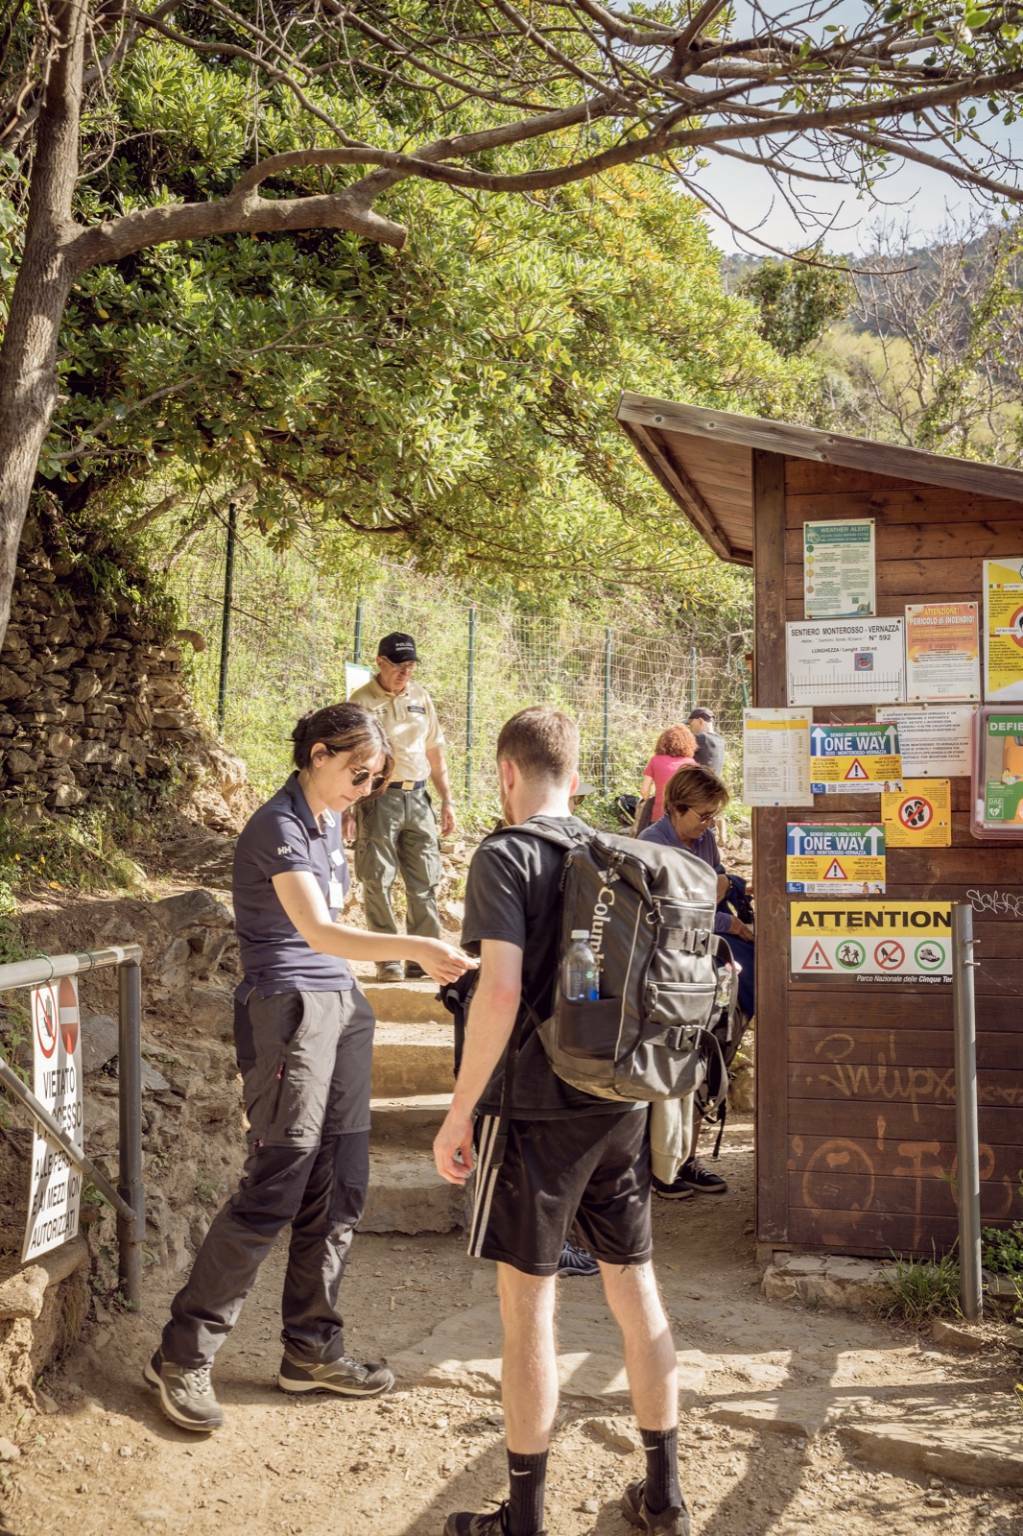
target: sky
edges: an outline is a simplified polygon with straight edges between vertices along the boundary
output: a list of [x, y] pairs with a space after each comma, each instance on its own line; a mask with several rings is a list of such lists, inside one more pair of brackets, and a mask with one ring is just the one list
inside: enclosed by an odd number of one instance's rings
[[[872, 247], [871, 229], [883, 221], [910, 229], [913, 244], [927, 245], [950, 218], [968, 219], [979, 206], [969, 190], [941, 172], [905, 162], [876, 189], [876, 198], [841, 185], [812, 187], [811, 194], [816, 210], [825, 221], [834, 214], [834, 223], [823, 244], [832, 253], [862, 254]], [[773, 246], [789, 252], [810, 242], [768, 173], [739, 161], [718, 161], [700, 177], [704, 186], [724, 205], [730, 217]], [[769, 255], [750, 238], [739, 237], [720, 219], [709, 213], [708, 220], [714, 242], [727, 253], [739, 251]]]
[[[876, 190], [876, 199], [841, 185], [802, 184], [804, 198], [809, 191], [825, 221], [835, 214], [835, 224], [822, 242], [825, 249], [834, 253], [860, 254], [871, 248], [870, 230], [880, 221], [908, 227], [914, 243], [928, 244], [951, 216], [965, 220], [978, 209], [977, 197], [945, 174], [904, 161]], [[696, 179], [724, 205], [730, 218], [774, 246], [790, 252], [811, 242], [767, 172], [742, 162], [711, 156], [711, 166]], [[794, 24], [822, 41], [826, 24], [844, 24], [853, 34], [874, 8], [867, 0], [733, 0], [734, 19], [730, 30], [733, 36], [747, 36], [762, 31], [766, 16], [785, 29]], [[1007, 128], [995, 123], [990, 130], [999, 147], [1016, 161], [1018, 183], [1023, 190], [1023, 123]], [[752, 241], [736, 236], [726, 223], [710, 214], [711, 235], [722, 250], [769, 254]], [[920, 146], [940, 155], [940, 143]], [[888, 133], [895, 138], [898, 132], [889, 125]], [[994, 171], [998, 179], [1005, 179], [1003, 171]], [[755, 149], [739, 142], [737, 149]]]

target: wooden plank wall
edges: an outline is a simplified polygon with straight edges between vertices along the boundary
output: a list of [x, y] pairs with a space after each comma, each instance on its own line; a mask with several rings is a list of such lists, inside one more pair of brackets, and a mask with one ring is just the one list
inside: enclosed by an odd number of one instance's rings
[[[784, 826], [787, 819], [879, 819], [879, 800], [866, 796], [818, 797], [814, 810], [755, 812], [754, 851], [758, 914], [758, 1240], [861, 1254], [925, 1253], [951, 1245], [957, 1235], [951, 988], [877, 987], [788, 976], [788, 899], [784, 895]], [[803, 618], [802, 526], [805, 520], [874, 516], [877, 522], [878, 610], [883, 615], [901, 615], [908, 601], [980, 599], [983, 557], [1023, 553], [1023, 504], [975, 497], [860, 471], [759, 453], [754, 468], [758, 549], [756, 699], [762, 705], [785, 704], [785, 661], [779, 621]], [[953, 780], [953, 835], [950, 849], [890, 849], [887, 858], [887, 894], [893, 898], [968, 900], [974, 905], [979, 967], [976, 976], [983, 1221], [997, 1225], [1023, 1212], [1023, 843], [977, 842], [969, 834], [969, 783]], [[817, 722], [852, 720], [864, 711], [817, 709]]]

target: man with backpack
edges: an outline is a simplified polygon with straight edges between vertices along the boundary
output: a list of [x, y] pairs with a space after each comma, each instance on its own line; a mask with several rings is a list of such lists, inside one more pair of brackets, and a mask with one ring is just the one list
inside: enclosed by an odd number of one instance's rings
[[[469, 1252], [496, 1261], [504, 1340], [502, 1381], [510, 1492], [497, 1510], [483, 1514], [458, 1512], [447, 1518], [445, 1536], [542, 1536], [546, 1458], [559, 1395], [553, 1318], [559, 1257], [572, 1220], [598, 1261], [609, 1306], [622, 1332], [632, 1398], [646, 1453], [647, 1477], [624, 1490], [623, 1510], [630, 1523], [647, 1531], [689, 1536], [689, 1518], [677, 1476], [677, 1358], [651, 1264], [650, 1166], [644, 1097], [598, 1096], [556, 1074], [539, 1027], [552, 1013], [560, 952], [563, 869], [573, 847], [583, 851], [596, 836], [570, 812], [577, 786], [578, 729], [558, 710], [539, 707], [522, 711], [504, 725], [496, 747], [505, 828], [483, 841], [471, 864], [466, 893], [463, 944], [482, 959], [451, 1108], [433, 1144], [438, 1173], [452, 1183], [465, 1183], [478, 1159]], [[597, 1013], [620, 1012], [618, 999], [584, 1004]], [[702, 910], [709, 930], [714, 892], [709, 879]]]

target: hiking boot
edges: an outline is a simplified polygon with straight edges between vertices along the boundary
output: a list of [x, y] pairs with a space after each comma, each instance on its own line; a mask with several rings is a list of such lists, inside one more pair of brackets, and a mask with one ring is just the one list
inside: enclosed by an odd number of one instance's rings
[[557, 1272], [558, 1276], [581, 1277], [591, 1277], [599, 1274], [599, 1267], [595, 1258], [585, 1249], [566, 1239], [559, 1259]]
[[404, 978], [403, 964], [399, 961], [376, 962], [376, 981], [381, 982], [401, 982]]
[[361, 1362], [346, 1354], [333, 1361], [313, 1363], [301, 1362], [285, 1352], [278, 1376], [278, 1385], [284, 1391], [294, 1393], [325, 1391], [352, 1397], [368, 1397], [383, 1394], [394, 1385], [394, 1375], [384, 1362]]
[[653, 1176], [651, 1180], [653, 1193], [661, 1198], [676, 1201], [689, 1200], [695, 1198], [695, 1191], [684, 1182], [680, 1173], [672, 1183], [666, 1183]]
[[[503, 1501], [496, 1510], [485, 1513], [458, 1512], [448, 1516], [444, 1529], [444, 1536], [508, 1536], [507, 1501]], [[536, 1532], [533, 1536], [546, 1536], [546, 1530]]]
[[690, 1521], [688, 1511], [683, 1498], [682, 1506], [670, 1506], [655, 1514], [647, 1508], [644, 1495], [645, 1481], [640, 1481], [627, 1487], [622, 1497], [621, 1508], [630, 1524], [651, 1533], [667, 1532], [669, 1536], [690, 1536]]
[[694, 1193], [720, 1195], [726, 1193], [728, 1186], [724, 1178], [708, 1169], [698, 1158], [693, 1157], [681, 1168], [676, 1182], [691, 1189]]
[[404, 979], [410, 981], [427, 979], [427, 973], [418, 963], [406, 961], [404, 968]]
[[211, 1385], [211, 1362], [191, 1369], [164, 1360], [158, 1348], [145, 1366], [143, 1373], [145, 1381], [159, 1392], [161, 1407], [166, 1417], [174, 1424], [184, 1429], [207, 1433], [223, 1426], [224, 1416]]

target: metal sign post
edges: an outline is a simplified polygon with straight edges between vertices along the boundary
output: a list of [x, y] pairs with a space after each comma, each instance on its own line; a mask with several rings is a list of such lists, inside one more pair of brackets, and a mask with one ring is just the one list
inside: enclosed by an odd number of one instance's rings
[[978, 1106], [976, 1068], [976, 1022], [975, 1015], [973, 909], [968, 903], [956, 903], [952, 909], [954, 1037], [956, 1099], [957, 1183], [959, 1214], [960, 1296], [963, 1315], [968, 1321], [977, 1321], [982, 1315], [981, 1247]]

